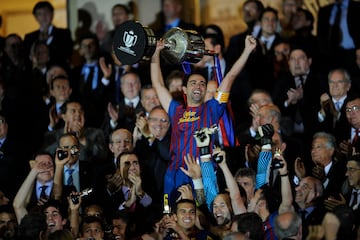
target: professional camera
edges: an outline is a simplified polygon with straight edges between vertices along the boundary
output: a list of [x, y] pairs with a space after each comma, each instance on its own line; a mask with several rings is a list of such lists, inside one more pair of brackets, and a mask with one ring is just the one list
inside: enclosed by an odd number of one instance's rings
[[61, 149], [57, 151], [57, 155], [60, 161], [61, 160], [62, 160], [68, 157], [68, 151], [64, 150], [61, 150]]

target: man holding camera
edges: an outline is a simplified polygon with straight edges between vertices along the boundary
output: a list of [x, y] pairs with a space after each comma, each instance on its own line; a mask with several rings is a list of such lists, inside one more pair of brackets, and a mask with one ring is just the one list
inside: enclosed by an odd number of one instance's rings
[[[79, 161], [80, 155], [80, 144], [78, 138], [74, 135], [70, 133], [65, 133], [60, 137], [59, 141], [59, 145], [56, 152], [56, 168], [55, 179], [62, 179], [62, 182], [55, 185], [65, 186], [63, 196], [67, 196], [73, 191], [79, 192], [86, 188], [90, 187], [95, 186], [95, 177], [96, 175], [93, 169], [95, 169], [90, 162], [86, 161]], [[61, 176], [57, 176], [56, 174], [61, 174]]]

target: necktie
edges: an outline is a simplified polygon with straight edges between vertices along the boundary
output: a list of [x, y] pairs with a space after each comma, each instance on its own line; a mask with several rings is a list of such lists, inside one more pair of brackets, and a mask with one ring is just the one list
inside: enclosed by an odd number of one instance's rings
[[340, 112], [341, 106], [341, 105], [340, 101], [336, 101], [338, 102], [335, 102], [335, 107], [338, 112]]
[[40, 187], [41, 189], [40, 195], [40, 199], [47, 199], [48, 198], [46, 194], [46, 190], [48, 186], [46, 185], [44, 185]]
[[87, 92], [90, 92], [93, 88], [92, 89], [94, 75], [94, 71], [95, 67], [93, 66], [92, 66], [87, 67], [89, 68], [89, 72], [86, 79], [85, 87]]
[[304, 85], [304, 79], [303, 75], [299, 75], [299, 83], [300, 81], [299, 88], [300, 86], [303, 87]]
[[67, 180], [66, 185], [70, 186], [73, 185], [73, 176], [72, 176], [74, 169], [67, 169], [66, 172], [68, 173], [68, 177]]
[[352, 144], [355, 144], [357, 141], [359, 137], [359, 129], [356, 129], [355, 132], [355, 134], [352, 141]]
[[355, 191], [353, 193], [353, 200], [351, 206], [351, 208], [353, 208], [357, 205], [358, 201], [358, 193], [359, 192]]
[[300, 210], [301, 217], [303, 224], [305, 222], [306, 218], [307, 211], [305, 210]]
[[338, 48], [340, 43], [342, 39], [342, 34], [340, 25], [341, 19], [341, 13], [342, 15], [341, 7], [341, 3], [336, 3], [336, 13], [334, 23], [332, 27], [331, 26], [330, 37], [330, 42], [332, 46], [333, 47]]
[[131, 101], [129, 101], [127, 105], [131, 108], [134, 108], [134, 103]]

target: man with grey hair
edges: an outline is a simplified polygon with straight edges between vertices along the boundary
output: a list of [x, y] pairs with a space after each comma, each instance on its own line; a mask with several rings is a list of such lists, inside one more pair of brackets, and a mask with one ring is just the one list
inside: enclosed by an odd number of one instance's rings
[[346, 118], [346, 105], [348, 101], [348, 93], [351, 87], [351, 81], [349, 73], [344, 69], [338, 68], [329, 72], [328, 77], [328, 81], [329, 93], [325, 92], [320, 97], [320, 108], [317, 115], [319, 126], [321, 131], [325, 131], [335, 135], [337, 143], [347, 139], [347, 131], [349, 127], [349, 124]]
[[[324, 198], [331, 196], [338, 197], [341, 190], [342, 183], [345, 181], [345, 174], [346, 170], [345, 161], [336, 161], [335, 156], [336, 140], [334, 136], [328, 133], [324, 132], [319, 132], [315, 134], [314, 133], [311, 150], [311, 155], [312, 161], [315, 165], [312, 169], [311, 174], [307, 174], [319, 179], [322, 183], [324, 190]], [[300, 159], [296, 159], [295, 164], [295, 170], [296, 174], [300, 179], [307, 175], [304, 167], [304, 163]]]
[[246, 192], [247, 201], [247, 205], [253, 197], [254, 195], [256, 183], [256, 175], [255, 171], [251, 168], [240, 168], [235, 174], [234, 178], [238, 185], [242, 186]]
[[302, 222], [300, 216], [296, 213], [292, 211], [288, 211], [280, 214], [276, 217], [274, 222], [275, 234], [280, 240], [287, 239], [292, 239], [301, 240], [302, 238]]

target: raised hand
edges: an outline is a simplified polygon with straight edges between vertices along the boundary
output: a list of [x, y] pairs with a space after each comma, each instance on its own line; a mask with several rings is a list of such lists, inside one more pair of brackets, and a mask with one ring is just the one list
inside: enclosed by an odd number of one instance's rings
[[323, 166], [318, 164], [318, 165], [315, 166], [312, 170], [312, 175], [316, 178], [317, 178], [321, 181], [323, 181], [324, 180], [326, 176], [325, 173], [324, 168]]
[[306, 171], [305, 166], [302, 160], [299, 157], [295, 159], [295, 161], [294, 168], [296, 176], [301, 179], [305, 177], [306, 175]]
[[193, 179], [197, 179], [201, 178], [201, 168], [197, 161], [196, 161], [192, 155], [188, 154], [186, 155], [188, 156], [184, 156], [184, 160], [188, 169], [182, 168], [184, 167], [180, 167], [181, 171], [188, 176]]
[[123, 179], [119, 173], [117, 171], [116, 173], [112, 175], [108, 175], [106, 176], [107, 184], [106, 186], [108, 190], [110, 193], [114, 193], [120, 190], [123, 184]]
[[102, 71], [103, 75], [105, 79], [109, 79], [112, 73], [112, 65], [110, 64], [106, 65], [105, 60], [105, 58], [104, 57], [100, 57], [99, 62], [100, 67]]
[[112, 121], [117, 122], [118, 118], [118, 110], [114, 108], [112, 104], [109, 102], [107, 107], [108, 113]]
[[180, 192], [180, 196], [179, 197], [176, 201], [178, 201], [182, 199], [185, 199], [194, 200], [194, 197], [192, 193], [192, 189], [190, 185], [188, 184], [184, 185], [183, 185], [178, 188], [177, 191]]
[[344, 205], [346, 204], [346, 200], [342, 194], [340, 193], [339, 195], [340, 199], [336, 199], [335, 197], [330, 196], [328, 199], [324, 200], [324, 204], [326, 209], [330, 211], [331, 211], [336, 207], [340, 205]]
[[244, 51], [252, 52], [255, 48], [257, 44], [256, 40], [253, 36], [249, 35], [247, 35], [245, 41], [245, 47]]
[[49, 118], [50, 122], [49, 123], [50, 127], [54, 128], [55, 126], [58, 122], [60, 118], [59, 117], [56, 111], [56, 109], [55, 105], [52, 105], [49, 110]]

